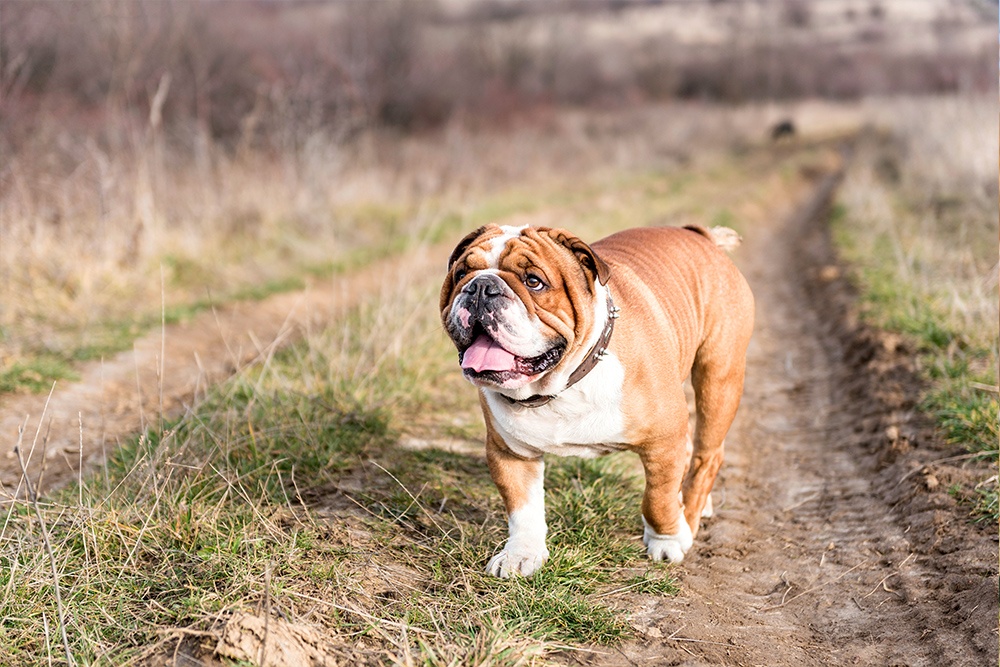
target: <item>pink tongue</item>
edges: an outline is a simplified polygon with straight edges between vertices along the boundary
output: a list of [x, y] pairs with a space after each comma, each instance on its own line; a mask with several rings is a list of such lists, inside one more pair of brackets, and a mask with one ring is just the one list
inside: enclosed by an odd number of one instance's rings
[[488, 336], [484, 334], [478, 337], [463, 355], [461, 364], [462, 368], [472, 368], [476, 373], [484, 370], [505, 371], [514, 370], [515, 356], [501, 347]]

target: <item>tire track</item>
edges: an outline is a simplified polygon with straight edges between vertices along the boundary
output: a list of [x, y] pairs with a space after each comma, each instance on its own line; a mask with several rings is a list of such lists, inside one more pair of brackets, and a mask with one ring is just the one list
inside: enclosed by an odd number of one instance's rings
[[[747, 382], [742, 407], [728, 439], [727, 458], [715, 488], [717, 515], [708, 521], [681, 569], [682, 596], [672, 600], [630, 599], [638, 627], [656, 627], [648, 643], [628, 647], [604, 664], [720, 665], [905, 665], [909, 667], [996, 664], [997, 587], [995, 542], [983, 531], [961, 525], [954, 510], [933, 518], [952, 522], [949, 548], [961, 556], [948, 558], [929, 546], [927, 533], [935, 527], [910, 512], [928, 510], [900, 501], [900, 480], [906, 461], [885, 465], [884, 414], [888, 408], [875, 399], [881, 379], [851, 358], [850, 338], [819, 288], [812, 288], [817, 276], [832, 275], [831, 255], [821, 220], [843, 172], [827, 174], [791, 217], [749, 231], [737, 258], [757, 298], [757, 329], [748, 354]], [[925, 491], [909, 494], [920, 503], [936, 503]]]
[[34, 395], [0, 395], [0, 502], [23, 492], [20, 466], [14, 451], [20, 428], [24, 428], [22, 451], [38, 492], [52, 491], [77, 478], [82, 471], [102, 463], [107, 452], [164, 418], [168, 420], [183, 413], [210, 387], [251, 364], [266, 360], [276, 349], [301, 337], [305, 331], [327, 326], [370, 296], [372, 288], [407, 275], [428, 275], [440, 268], [441, 257], [446, 257], [451, 247], [444, 244], [432, 247], [419, 247], [404, 255], [381, 260], [354, 272], [319, 281], [304, 291], [279, 294], [260, 301], [230, 303], [200, 314], [185, 323], [169, 325], [134, 342], [132, 351], [122, 352], [107, 360], [82, 365], [78, 382], [56, 385], [51, 397]]

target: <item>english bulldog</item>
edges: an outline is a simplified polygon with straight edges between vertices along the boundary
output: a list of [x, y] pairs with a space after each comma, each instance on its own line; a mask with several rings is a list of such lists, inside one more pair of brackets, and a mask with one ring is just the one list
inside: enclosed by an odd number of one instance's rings
[[[712, 514], [710, 492], [723, 459], [723, 442], [737, 411], [743, 388], [746, 352], [753, 328], [754, 302], [748, 283], [721, 247], [738, 245], [739, 236], [727, 228], [673, 227], [627, 229], [589, 245], [563, 229], [486, 225], [463, 237], [450, 257], [440, 297], [441, 321], [457, 348], [463, 375], [478, 388], [486, 427], [486, 455], [491, 476], [502, 497], [508, 516], [509, 538], [486, 568], [494, 576], [532, 575], [548, 558], [543, 482], [543, 454], [593, 457], [622, 449], [638, 453], [645, 471], [645, 490], [641, 508], [646, 549], [651, 560], [680, 562], [691, 547], [702, 516]], [[690, 377], [696, 400], [696, 424], [692, 438], [683, 383]]]

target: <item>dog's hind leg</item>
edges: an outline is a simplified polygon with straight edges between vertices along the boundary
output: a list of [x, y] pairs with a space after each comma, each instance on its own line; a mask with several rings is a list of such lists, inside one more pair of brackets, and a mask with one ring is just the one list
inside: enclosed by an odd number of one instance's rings
[[640, 453], [646, 482], [642, 505], [644, 531], [643, 540], [650, 558], [656, 561], [680, 562], [693, 543], [693, 535], [683, 513], [679, 495], [683, 469], [683, 441], [677, 438], [664, 438]]
[[[684, 471], [684, 477], [686, 477], [693, 452], [693, 443], [690, 431], [688, 433], [686, 444], [686, 463]], [[714, 510], [711, 494], [708, 494], [704, 507], [701, 514], [701, 518], [709, 518], [713, 516]], [[679, 493], [679, 500], [682, 506], [684, 503], [683, 495]]]
[[735, 417], [742, 393], [745, 370], [745, 360], [742, 350], [735, 350], [736, 354], [719, 358], [697, 358], [692, 373], [692, 383], [694, 388], [697, 418], [691, 459], [682, 486], [685, 517], [693, 534], [697, 533], [701, 516], [711, 516], [712, 510], [709, 499], [713, 484], [723, 461], [725, 437]]

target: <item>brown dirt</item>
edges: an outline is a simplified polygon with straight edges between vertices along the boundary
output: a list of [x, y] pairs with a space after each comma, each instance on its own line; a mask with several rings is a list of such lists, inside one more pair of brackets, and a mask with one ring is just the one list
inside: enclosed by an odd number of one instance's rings
[[753, 665], [779, 666], [840, 665], [937, 666], [998, 664], [997, 527], [970, 525], [966, 512], [945, 491], [950, 481], [969, 477], [970, 471], [937, 461], [957, 452], [944, 450], [912, 410], [919, 389], [910, 352], [895, 337], [867, 330], [853, 315], [851, 293], [834, 262], [822, 215], [838, 176], [827, 176], [794, 216], [750, 231], [737, 257], [757, 296], [757, 329], [749, 353], [748, 378], [740, 413], [727, 441], [727, 458], [715, 488], [716, 516], [707, 521], [678, 573], [684, 590], [675, 600], [636, 596], [626, 602], [644, 639], [607, 656], [567, 655], [572, 664]]
[[[716, 516], [708, 520], [678, 573], [684, 591], [676, 599], [631, 595], [618, 599], [642, 638], [619, 648], [561, 654], [557, 659], [575, 665], [893, 665], [920, 666], [997, 664], [997, 534], [994, 526], [973, 525], [944, 489], [973, 473], [940, 460], [957, 453], [942, 447], [912, 409], [919, 388], [910, 351], [896, 338], [867, 330], [853, 314], [851, 293], [835, 264], [820, 215], [838, 179], [817, 174], [817, 190], [788, 217], [749, 229], [737, 257], [757, 297], [757, 330], [750, 349], [745, 401], [728, 440], [727, 460], [715, 488]], [[316, 287], [305, 294], [283, 295], [258, 303], [234, 305], [136, 343], [135, 351], [84, 369], [82, 382], [58, 389], [41, 419], [46, 397], [5, 397], [0, 413], [0, 445], [8, 451], [16, 441], [18, 425], [27, 421], [26, 452], [40, 423], [31, 474], [45, 461], [44, 487], [52, 488], [76, 477], [80, 461], [100, 460], [103, 449], [138, 431], [162, 407], [174, 415], [193, 401], [206, 385], [270, 351], [305, 328], [325, 322], [357, 303], [361, 281], [369, 285], [391, 275], [429, 275], [441, 268], [434, 264], [447, 250], [411, 253], [409, 270], [401, 271], [398, 258]], [[260, 631], [251, 617], [226, 644], [252, 657]], [[0, 455], [0, 481], [11, 494], [21, 478], [17, 459]], [[288, 649], [317, 648], [323, 640], [311, 636]], [[85, 438], [81, 453], [79, 427], [81, 412]]]

